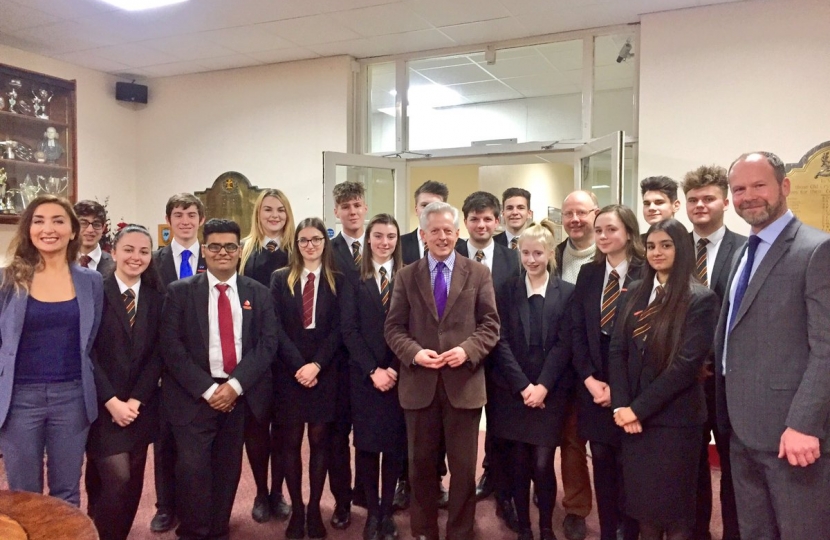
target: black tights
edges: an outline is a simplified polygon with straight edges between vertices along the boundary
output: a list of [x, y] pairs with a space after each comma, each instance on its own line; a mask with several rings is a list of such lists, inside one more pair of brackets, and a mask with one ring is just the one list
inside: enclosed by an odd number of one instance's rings
[[[381, 466], [381, 454], [367, 451], [357, 450], [355, 467], [359, 474], [366, 498], [368, 514], [379, 518], [393, 515], [392, 505], [397, 481], [403, 466], [403, 456], [392, 457], [389, 453], [383, 453]], [[379, 480], [381, 484], [380, 500], [378, 505], [379, 493], [378, 488]]]
[[244, 440], [245, 448], [257, 490], [256, 497], [266, 497], [268, 494], [268, 464], [270, 453], [270, 421], [260, 422], [249, 410], [245, 425]]
[[538, 446], [519, 442], [512, 442], [512, 448], [514, 475], [513, 493], [520, 529], [525, 530], [530, 528], [530, 484], [532, 478], [538, 499], [540, 529], [552, 529], [552, 518], [557, 486], [554, 469], [554, 458], [555, 448], [551, 447]]
[[692, 531], [691, 527], [685, 526], [678, 526], [666, 528], [656, 525], [644, 522], [640, 522], [640, 536], [641, 540], [673, 540], [690, 540], [692, 537]]
[[132, 451], [95, 459], [86, 464], [89, 469], [95, 468], [100, 479], [100, 491], [91, 503], [95, 511], [94, 522], [102, 540], [125, 540], [130, 532], [141, 497], [147, 452], [147, 445]]
[[[319, 508], [325, 482], [328, 465], [330, 423], [308, 423], [308, 437], [310, 449], [309, 464], [309, 478], [310, 492], [308, 506], [312, 508]], [[302, 497], [302, 443], [306, 425], [305, 423], [279, 425], [279, 430], [283, 441], [284, 465], [286, 482], [293, 507], [297, 509], [303, 508]]]
[[620, 448], [608, 444], [590, 441], [593, 468], [594, 486], [601, 532], [600, 536], [601, 540], [616, 540], [618, 527], [624, 531], [624, 540], [638, 540], [638, 522], [625, 514], [624, 495], [621, 456]]

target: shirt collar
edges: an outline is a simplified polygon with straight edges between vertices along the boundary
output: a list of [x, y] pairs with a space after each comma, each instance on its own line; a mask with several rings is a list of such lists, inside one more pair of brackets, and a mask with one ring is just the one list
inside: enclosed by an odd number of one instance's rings
[[180, 245], [175, 238], [171, 241], [170, 245], [174, 255], [178, 258], [185, 249], [190, 251], [192, 255], [196, 256], [198, 259], [199, 253], [199, 244], [198, 239], [194, 239], [194, 243], [189, 246], [183, 246], [181, 243]]
[[267, 244], [272, 241], [277, 243], [277, 249], [279, 249], [282, 241], [281, 237], [274, 238], [270, 238], [266, 236], [262, 238], [261, 245], [262, 249], [267, 249]]
[[629, 265], [629, 262], [627, 258], [622, 261], [617, 267], [612, 267], [610, 263], [606, 257], [605, 274], [606, 280], [610, 274], [612, 270], [616, 270], [619, 276], [621, 284], [625, 279]]
[[90, 252], [86, 255], [90, 257], [91, 260], [98, 264], [102, 256], [102, 250], [99, 243], [95, 248]]
[[362, 238], [353, 238], [347, 235], [345, 232], [341, 231], [341, 235], [344, 239], [346, 242], [347, 246], [351, 249], [353, 243], [356, 241], [360, 243], [360, 249], [362, 253], [362, 251], [364, 242]]
[[303, 270], [301, 276], [302, 282], [306, 281], [309, 274], [314, 274], [315, 278], [315, 281], [319, 281], [322, 266], [319, 266], [316, 270], [312, 271], [305, 268]]
[[379, 270], [381, 267], [386, 269], [387, 277], [391, 279], [392, 275], [393, 265], [393, 259], [391, 259], [382, 264], [378, 264], [373, 258], [372, 262], [374, 269], [376, 275], [379, 275]]
[[[486, 261], [493, 261], [493, 256], [495, 243], [491, 237], [490, 243], [481, 250], [484, 252], [484, 257]], [[472, 241], [468, 239], [467, 244], [468, 256], [472, 259], [475, 255], [479, 248], [475, 248], [472, 244]]]
[[207, 277], [208, 277], [209, 289], [213, 289], [217, 284], [226, 283], [232, 290], [237, 291], [237, 273], [234, 273], [227, 281], [223, 282], [218, 280], [210, 271], [206, 271]]
[[[723, 225], [713, 233], [707, 237], [705, 237], [711, 245], [717, 245], [722, 240], [725, 235], [726, 227]], [[693, 231], [693, 237], [695, 245], [697, 245], [697, 243], [702, 237]]]
[[113, 274], [119, 287], [120, 293], [123, 294], [125, 293], [127, 289], [131, 289], [137, 299], [139, 291], [140, 290], [141, 280], [140, 278], [133, 286], [128, 286], [119, 278], [117, 274]]
[[764, 242], [771, 245], [778, 237], [789, 222], [795, 217], [791, 210], [789, 210], [772, 223], [757, 233], [757, 236]]
[[[451, 272], [453, 268], [456, 258], [456, 253], [454, 249], [453, 249], [448, 257], [443, 262]], [[428, 261], [430, 272], [434, 271], [436, 266], [439, 262], [433, 256], [432, 252], [428, 252]]]
[[655, 290], [658, 286], [662, 286], [665, 292], [666, 286], [666, 285], [661, 284], [658, 279], [657, 275], [655, 275], [653, 283], [652, 292], [653, 295]]
[[527, 297], [529, 298], [535, 294], [539, 294], [545, 298], [550, 278], [550, 273], [548, 272], [544, 285], [540, 291], [535, 292], [532, 286], [528, 275], [525, 275], [525, 281]]

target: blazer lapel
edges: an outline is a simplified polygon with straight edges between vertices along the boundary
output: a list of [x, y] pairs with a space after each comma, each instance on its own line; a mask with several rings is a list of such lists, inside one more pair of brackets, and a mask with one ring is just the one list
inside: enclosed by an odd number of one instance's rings
[[800, 227], [800, 222], [794, 217], [779, 235], [766, 254], [750, 280], [740, 306], [738, 312], [735, 316], [735, 321], [732, 326], [736, 325], [748, 310], [764, 283], [771, 270], [789, 249], [795, 235]]
[[252, 290], [244, 280], [237, 276], [237, 284], [239, 301], [242, 308], [242, 334], [241, 338], [243, 349], [243, 353], [249, 349], [248, 344], [248, 338], [251, 334], [251, 328], [253, 313], [253, 297]]
[[727, 228], [718, 251], [712, 271], [712, 275], [709, 277], [710, 289], [713, 284], [717, 283], [722, 272], [729, 270], [727, 264], [730, 260], [734, 250], [734, 238]]
[[556, 312], [560, 306], [560, 295], [559, 280], [551, 275], [549, 279], [544, 302], [544, 315], [542, 327], [543, 332], [542, 341], [543, 344], [547, 344], [548, 332], [551, 326], [551, 322], [555, 319]]
[[114, 276], [112, 276], [104, 281], [105, 294], [112, 310], [114, 311], [125, 332], [130, 340], [132, 336], [132, 329], [130, 326], [126, 309], [119, 286]]
[[515, 300], [518, 305], [518, 309], [526, 345], [530, 345], [530, 318], [529, 301], [527, 295], [526, 284], [524, 279], [520, 280], [516, 280], [514, 292], [515, 296]]
[[80, 269], [75, 263], [70, 266], [78, 304], [80, 311], [80, 328], [81, 350], [86, 352], [89, 340], [96, 337], [91, 335], [92, 327], [94, 323], [94, 317], [95, 307], [91, 281]]
[[452, 273], [446, 306], [445, 307], [444, 314], [449, 312], [463, 289], [468, 277], [468, 272], [467, 264], [471, 264], [469, 259], [456, 257], [455, 264]]
[[7, 323], [10, 327], [9, 332], [3, 331], [2, 335], [3, 341], [7, 340], [10, 345], [9, 351], [17, 351], [25, 320], [28, 300], [29, 296], [24, 292], [18, 293], [13, 290], [9, 293], [11, 297], [6, 307], [3, 311], [4, 330]]
[[438, 321], [437, 309], [435, 305], [434, 296], [430, 280], [428, 257], [423, 257], [416, 262], [415, 277], [416, 284], [422, 296], [425, 305], [430, 307], [430, 312], [434, 319]]
[[210, 297], [208, 280], [206, 274], [201, 274], [194, 293], [194, 299], [196, 306], [196, 314], [202, 336], [205, 349], [207, 352], [209, 349], [209, 308]]
[[[149, 314], [150, 309], [154, 292], [148, 288], [140, 289], [139, 296], [139, 300], [136, 307], [136, 317], [134, 325], [131, 330], [131, 337], [134, 343], [132, 356], [134, 360], [139, 358], [142, 354], [146, 339], [145, 337], [148, 324]], [[126, 309], [122, 309], [124, 310], [126, 319]], [[134, 346], [137, 344], [141, 346]]]
[[[370, 278], [372, 279], [365, 280], [364, 283], [369, 295], [372, 297], [374, 305], [382, 315], [385, 314], [378, 284], [375, 278]], [[390, 296], [391, 294], [391, 279], [390, 281]]]

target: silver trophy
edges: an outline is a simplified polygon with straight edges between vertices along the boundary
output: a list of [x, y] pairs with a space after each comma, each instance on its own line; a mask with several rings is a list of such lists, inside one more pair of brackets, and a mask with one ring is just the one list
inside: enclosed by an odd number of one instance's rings
[[32, 90], [33, 97], [32, 102], [35, 116], [42, 119], [49, 119], [49, 116], [47, 112], [47, 105], [51, 100], [54, 94], [45, 89], [42, 88], [37, 90]]

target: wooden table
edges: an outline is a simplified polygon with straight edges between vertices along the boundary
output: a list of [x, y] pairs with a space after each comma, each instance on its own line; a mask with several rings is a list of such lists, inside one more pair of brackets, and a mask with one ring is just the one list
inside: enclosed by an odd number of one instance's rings
[[0, 537], [7, 540], [100, 540], [91, 519], [79, 509], [59, 499], [35, 493], [8, 491], [0, 491]]

